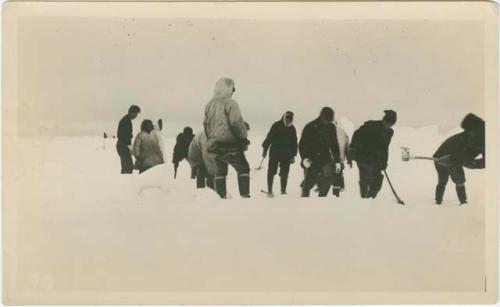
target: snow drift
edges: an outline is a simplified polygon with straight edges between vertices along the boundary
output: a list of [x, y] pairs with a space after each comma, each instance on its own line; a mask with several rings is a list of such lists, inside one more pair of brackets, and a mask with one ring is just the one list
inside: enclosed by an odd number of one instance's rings
[[[358, 197], [358, 176], [356, 167], [345, 170], [346, 190], [341, 197], [300, 199], [299, 184], [303, 176], [298, 163], [292, 165], [289, 182], [289, 195], [267, 199], [259, 190], [265, 187], [266, 169], [251, 173], [252, 199], [239, 199], [234, 173], [229, 174], [228, 190], [233, 199], [221, 200], [210, 190], [196, 190], [187, 162], [181, 162], [177, 179], [173, 180], [173, 166], [169, 163], [158, 166], [142, 174], [120, 175], [120, 164], [113, 139], [55, 137], [48, 143], [41, 167], [34, 170], [41, 193], [19, 197], [37, 197], [38, 202], [22, 202], [19, 211], [20, 225], [18, 249], [20, 256], [18, 278], [27, 281], [35, 271], [54, 277], [48, 291], [332, 291], [475, 291], [484, 289], [484, 180], [482, 171], [466, 172], [470, 205], [459, 207], [453, 186], [449, 184], [443, 205], [439, 207], [432, 204], [436, 178], [433, 164], [428, 161], [401, 162], [399, 146], [409, 146], [416, 155], [431, 155], [445, 136], [438, 135], [437, 127], [424, 127], [420, 129], [397, 128], [391, 145], [388, 172], [406, 206], [397, 205], [386, 182], [377, 200], [363, 200]], [[253, 170], [260, 161], [262, 137], [250, 135], [251, 145], [247, 155]], [[346, 118], [340, 122], [349, 134], [355, 128]], [[173, 147], [173, 138], [165, 141], [169, 153]]]

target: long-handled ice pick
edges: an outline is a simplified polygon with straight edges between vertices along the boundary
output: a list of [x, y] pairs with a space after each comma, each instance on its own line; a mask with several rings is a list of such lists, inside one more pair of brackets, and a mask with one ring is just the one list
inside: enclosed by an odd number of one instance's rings
[[265, 159], [265, 157], [263, 157], [258, 167], [255, 168], [256, 171], [258, 171], [262, 169], [263, 168], [263, 164]]
[[390, 187], [398, 203], [398, 204], [402, 205], [406, 205], [405, 204], [398, 195], [393, 186], [390, 180], [388, 175], [387, 174], [386, 170], [383, 170], [384, 173]]

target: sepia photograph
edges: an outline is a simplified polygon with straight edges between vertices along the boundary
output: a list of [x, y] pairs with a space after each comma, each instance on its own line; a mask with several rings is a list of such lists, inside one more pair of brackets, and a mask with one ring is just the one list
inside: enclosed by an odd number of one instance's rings
[[7, 1], [3, 6], [2, 53], [2, 139], [3, 303], [9, 305], [284, 304], [496, 304], [498, 298], [498, 5], [492, 2], [52, 2]]

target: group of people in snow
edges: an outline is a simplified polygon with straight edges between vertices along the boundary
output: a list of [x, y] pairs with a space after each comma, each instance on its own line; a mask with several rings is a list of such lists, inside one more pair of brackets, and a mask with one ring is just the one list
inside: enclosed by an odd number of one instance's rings
[[[345, 131], [336, 123], [334, 110], [329, 107], [324, 107], [317, 118], [305, 125], [299, 140], [294, 125], [294, 112], [286, 111], [280, 120], [273, 123], [262, 145], [262, 159], [269, 155], [267, 175], [267, 191], [263, 191], [270, 197], [274, 196], [274, 177], [279, 173], [281, 194], [286, 194], [290, 168], [299, 153], [301, 160], [300, 164], [304, 172], [304, 179], [301, 184], [301, 197], [309, 197], [311, 190], [316, 187], [319, 197], [327, 196], [331, 187], [332, 193], [338, 197], [345, 186], [343, 172], [347, 164], [351, 168], [354, 160], [359, 170], [359, 189], [362, 198], [376, 198], [382, 186], [384, 177], [383, 173], [388, 166], [389, 146], [394, 133], [392, 126], [397, 122], [397, 113], [392, 110], [385, 110], [382, 120], [371, 120], [366, 122], [354, 132], [351, 142]], [[245, 155], [249, 145], [248, 134], [250, 127], [244, 120], [238, 104], [232, 97], [236, 89], [234, 81], [228, 78], [222, 78], [216, 82], [213, 98], [209, 101], [205, 108], [202, 131], [195, 135], [190, 127], [186, 127], [177, 137], [173, 155], [174, 170], [176, 175], [180, 160], [187, 159], [192, 168], [191, 177], [196, 180], [197, 188], [211, 187], [221, 198], [227, 198], [227, 174], [230, 165], [236, 172], [239, 191], [242, 198], [250, 198], [250, 167]], [[446, 185], [450, 177], [455, 184], [458, 197], [461, 204], [467, 203], [464, 168], [479, 169], [485, 167], [485, 122], [474, 114], [468, 114], [460, 124], [464, 131], [449, 138], [439, 147], [433, 157], [438, 177], [435, 196], [436, 204], [441, 204]], [[122, 118], [118, 127], [117, 151], [121, 159], [122, 173], [131, 173], [135, 167], [141, 173], [154, 166], [166, 162], [166, 156], [159, 134], [162, 128], [161, 120], [156, 127], [151, 120], [144, 120], [141, 125], [141, 131], [136, 137], [132, 145], [132, 121], [140, 111], [139, 107], [131, 106], [127, 115]], [[136, 159], [135, 166], [132, 161], [132, 154]]]

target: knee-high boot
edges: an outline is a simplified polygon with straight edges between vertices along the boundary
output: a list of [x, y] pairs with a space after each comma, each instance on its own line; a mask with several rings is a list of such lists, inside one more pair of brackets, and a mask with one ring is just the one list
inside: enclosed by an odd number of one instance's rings
[[446, 185], [438, 184], [436, 187], [435, 196], [435, 200], [436, 204], [441, 204], [443, 200], [443, 198], [445, 191]]
[[216, 177], [215, 180], [215, 189], [221, 198], [226, 198], [227, 193], [226, 186], [226, 178], [224, 177]]
[[206, 180], [205, 176], [199, 174], [197, 175], [196, 176], [196, 181], [197, 187], [198, 189], [205, 188], [206, 185], [205, 178]]
[[211, 189], [214, 190], [215, 190], [214, 180], [214, 176], [207, 176], [206, 181], [207, 186]]
[[249, 198], [250, 196], [250, 179], [249, 174], [241, 174], [239, 175], [238, 176], [238, 184], [240, 195], [244, 198]]
[[384, 177], [382, 174], [378, 173], [372, 178], [372, 180], [369, 190], [368, 197], [375, 198], [377, 198], [376, 197], [378, 193], [381, 189]]
[[335, 195], [337, 197], [341, 196], [340, 195], [340, 189], [336, 188], [332, 188], [332, 192], [334, 196]]
[[467, 199], [465, 186], [463, 185], [456, 185], [456, 190], [458, 198], [459, 198], [460, 204], [464, 204], [467, 203]]
[[326, 197], [328, 194], [331, 184], [332, 183], [328, 180], [324, 178], [322, 178], [318, 183], [318, 196], [321, 197]]
[[367, 184], [366, 180], [363, 179], [359, 181], [360, 190], [360, 194], [362, 198], [368, 198], [368, 182]]
[[281, 177], [280, 175], [281, 190], [281, 194], [286, 194], [287, 185], [288, 177], [289, 176], [282, 175]]
[[273, 187], [274, 175], [272, 174], [268, 174], [267, 177], [267, 181], [268, 193], [273, 193]]

